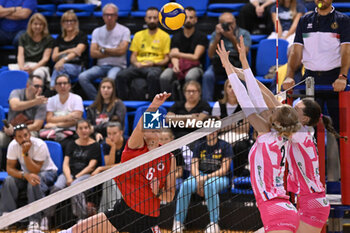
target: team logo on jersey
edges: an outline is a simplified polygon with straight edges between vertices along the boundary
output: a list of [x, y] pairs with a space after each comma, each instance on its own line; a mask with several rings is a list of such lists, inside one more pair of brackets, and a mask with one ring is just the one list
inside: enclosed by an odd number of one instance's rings
[[164, 163], [161, 162], [157, 164], [157, 168], [159, 172], [160, 171], [164, 170], [165, 166]]
[[335, 28], [336, 30], [339, 26], [337, 22], [333, 22], [331, 25], [331, 28], [335, 30]]
[[153, 233], [161, 233], [161, 231], [158, 225], [155, 226], [151, 228], [152, 232]]
[[308, 23], [307, 28], [308, 29], [312, 29], [313, 27], [312, 23]]
[[160, 129], [162, 125], [161, 122], [161, 118], [162, 114], [161, 114], [158, 109], [156, 112], [144, 112], [143, 117], [143, 128], [146, 129]]
[[259, 182], [260, 186], [264, 187], [263, 186], [263, 181], [261, 176], [261, 172], [262, 168], [260, 165], [257, 166], [258, 170]]

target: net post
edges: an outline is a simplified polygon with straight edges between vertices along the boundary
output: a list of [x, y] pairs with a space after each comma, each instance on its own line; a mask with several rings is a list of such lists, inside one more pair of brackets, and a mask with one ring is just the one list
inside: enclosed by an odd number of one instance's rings
[[[350, 205], [350, 171], [347, 166], [350, 162], [350, 157], [348, 156], [350, 152], [350, 143], [340, 139], [340, 145], [341, 177], [341, 189], [342, 205]], [[339, 93], [339, 98], [340, 120], [340, 136], [350, 136], [350, 125], [347, 121], [347, 118], [350, 114], [350, 104], [349, 100], [350, 96], [350, 91], [344, 91]]]

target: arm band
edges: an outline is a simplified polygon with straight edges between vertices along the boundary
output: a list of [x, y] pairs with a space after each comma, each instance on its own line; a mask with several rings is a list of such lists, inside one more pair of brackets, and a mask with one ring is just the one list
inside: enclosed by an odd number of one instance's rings
[[268, 108], [263, 97], [262, 93], [256, 80], [250, 68], [243, 70], [243, 71], [245, 78], [246, 83], [249, 96], [256, 109], [258, 113], [268, 110]]
[[231, 73], [228, 77], [230, 81], [232, 87], [239, 103], [246, 117], [254, 113], [257, 113], [255, 108], [248, 95], [246, 89], [242, 83], [238, 78], [236, 74], [237, 73]]

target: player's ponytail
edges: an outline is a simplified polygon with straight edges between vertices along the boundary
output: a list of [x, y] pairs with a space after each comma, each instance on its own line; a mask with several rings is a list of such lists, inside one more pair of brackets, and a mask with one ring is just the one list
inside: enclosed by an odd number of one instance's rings
[[333, 125], [332, 120], [329, 116], [324, 116], [326, 115], [321, 114], [321, 119], [327, 131], [331, 133], [338, 139], [344, 139], [346, 142], [348, 138], [347, 136], [342, 136], [334, 129]]

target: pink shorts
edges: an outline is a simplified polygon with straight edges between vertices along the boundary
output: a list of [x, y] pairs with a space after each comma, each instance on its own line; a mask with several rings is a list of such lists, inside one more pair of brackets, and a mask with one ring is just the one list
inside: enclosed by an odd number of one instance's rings
[[329, 216], [330, 208], [330, 206], [324, 192], [320, 193], [314, 193], [306, 195], [301, 195], [298, 197], [299, 205], [299, 210], [300, 220], [310, 225], [318, 228], [322, 228], [326, 222]]
[[299, 216], [296, 209], [288, 200], [275, 198], [275, 199], [270, 200], [262, 202], [258, 205], [265, 232], [280, 230], [286, 230], [291, 231], [295, 233], [299, 226]]

